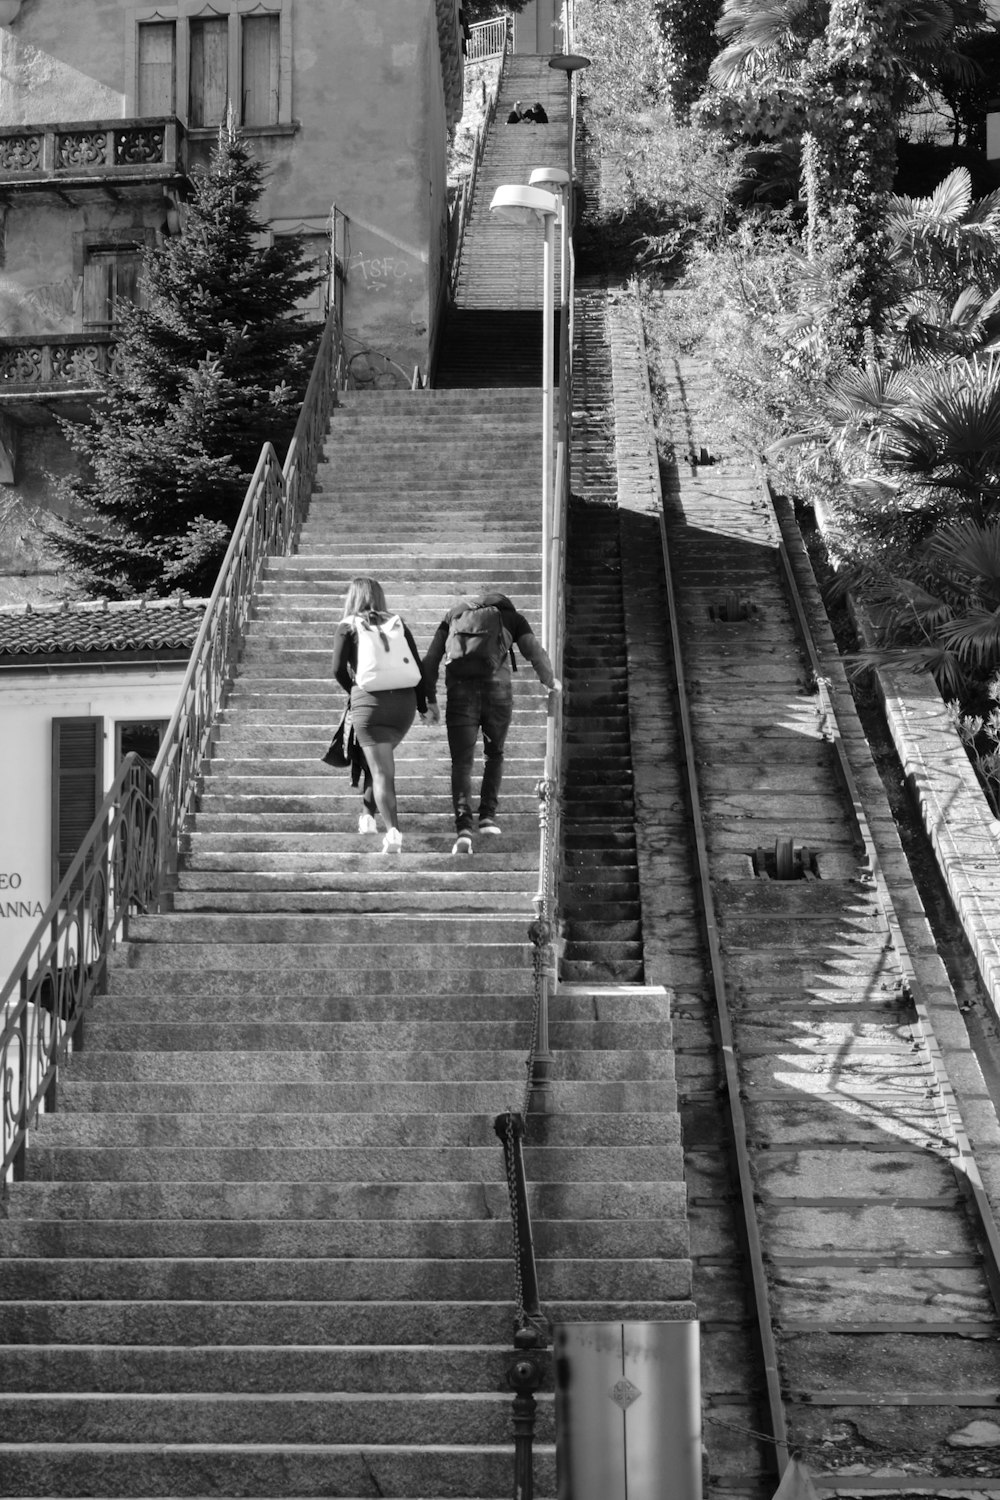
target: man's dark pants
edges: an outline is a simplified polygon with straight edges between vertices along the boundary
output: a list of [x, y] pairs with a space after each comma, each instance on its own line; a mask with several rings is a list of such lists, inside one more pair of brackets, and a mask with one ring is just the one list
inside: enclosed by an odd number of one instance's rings
[[505, 741], [511, 723], [513, 704], [513, 687], [510, 675], [504, 672], [481, 678], [452, 678], [447, 682], [446, 723], [451, 762], [451, 786], [457, 828], [460, 832], [472, 829], [472, 771], [478, 734], [482, 731], [485, 762], [478, 811], [480, 817], [496, 816], [503, 771]]

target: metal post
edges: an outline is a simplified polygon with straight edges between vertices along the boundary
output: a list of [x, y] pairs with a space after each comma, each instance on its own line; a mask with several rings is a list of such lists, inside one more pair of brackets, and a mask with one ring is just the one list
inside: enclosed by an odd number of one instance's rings
[[507, 1379], [515, 1393], [512, 1409], [512, 1424], [514, 1443], [514, 1500], [533, 1500], [533, 1444], [535, 1425], [535, 1392], [541, 1386], [543, 1377], [539, 1355], [539, 1335], [535, 1329], [525, 1326], [515, 1332], [514, 1341], [518, 1354], [508, 1370]]
[[553, 498], [552, 451], [553, 427], [553, 330], [554, 236], [555, 214], [544, 213], [542, 383], [542, 492], [543, 544], [542, 597], [543, 639], [551, 639], [550, 616], [552, 603], [549, 571], [553, 526], [552, 504]]

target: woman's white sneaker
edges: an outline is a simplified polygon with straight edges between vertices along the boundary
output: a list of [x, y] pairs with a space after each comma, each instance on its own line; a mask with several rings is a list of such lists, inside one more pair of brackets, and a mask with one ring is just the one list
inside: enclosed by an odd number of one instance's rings
[[363, 812], [359, 815], [358, 824], [358, 830], [359, 834], [367, 835], [377, 833], [377, 823], [375, 817], [371, 814], [367, 812]]
[[402, 841], [402, 834], [398, 828], [393, 828], [388, 830], [383, 839], [382, 853], [401, 853]]

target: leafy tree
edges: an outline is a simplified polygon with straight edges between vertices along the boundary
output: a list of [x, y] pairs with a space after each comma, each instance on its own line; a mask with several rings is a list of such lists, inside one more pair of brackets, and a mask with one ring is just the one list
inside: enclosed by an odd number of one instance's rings
[[720, 0], [654, 0], [658, 22], [664, 41], [664, 66], [675, 117], [680, 121], [688, 121], [691, 107], [707, 86], [709, 66], [720, 48], [716, 28], [720, 12]]
[[829, 0], [829, 5], [815, 5], [809, 0], [782, 0], [766, 8], [756, 0], [729, 0], [718, 27], [726, 44], [709, 71], [713, 91], [704, 102], [702, 114], [724, 128], [758, 138], [800, 142], [803, 190], [808, 210], [808, 251], [823, 258], [829, 283], [828, 310], [829, 336], [855, 358], [882, 327], [892, 301], [892, 279], [887, 263], [886, 215], [893, 184], [900, 117], [915, 101], [950, 78], [966, 78], [971, 64], [964, 48], [970, 35], [989, 28], [978, 0], [923, 0], [919, 7], [904, 0]]
[[145, 305], [128, 310], [122, 322], [113, 373], [104, 378], [91, 422], [65, 425], [70, 442], [84, 461], [84, 473], [64, 483], [63, 496], [76, 504], [80, 519], [57, 525], [50, 538], [77, 582], [90, 592], [112, 598], [211, 590], [264, 439], [283, 447], [291, 433], [306, 380], [316, 332], [295, 309], [301, 297], [318, 283], [299, 238], [289, 237], [268, 245], [255, 210], [263, 189], [263, 169], [231, 123], [222, 128], [208, 168], [196, 169], [181, 232], [147, 253], [142, 281]]
[[516, 13], [523, 10], [527, 0], [461, 0], [461, 6], [466, 21], [469, 25], [496, 19], [499, 15]]

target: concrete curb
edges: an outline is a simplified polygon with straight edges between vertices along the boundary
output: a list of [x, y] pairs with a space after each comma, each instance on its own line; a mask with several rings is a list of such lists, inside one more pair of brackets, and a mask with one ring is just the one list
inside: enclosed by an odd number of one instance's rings
[[958, 918], [970, 943], [993, 1010], [1000, 1016], [1000, 823], [994, 818], [968, 757], [948, 719], [946, 707], [933, 681], [914, 674], [880, 670], [875, 674], [891, 735], [908, 783], [914, 795]]

